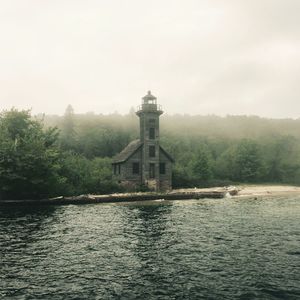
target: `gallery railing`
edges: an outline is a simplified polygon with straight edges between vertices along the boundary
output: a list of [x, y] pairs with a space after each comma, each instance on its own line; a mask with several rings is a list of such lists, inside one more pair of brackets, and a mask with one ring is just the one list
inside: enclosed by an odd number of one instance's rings
[[158, 104], [142, 104], [137, 107], [137, 112], [142, 111], [162, 111], [162, 106]]

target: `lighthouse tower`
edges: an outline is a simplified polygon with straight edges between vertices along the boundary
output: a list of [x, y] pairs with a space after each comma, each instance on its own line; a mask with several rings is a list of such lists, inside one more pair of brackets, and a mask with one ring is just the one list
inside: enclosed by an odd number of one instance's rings
[[140, 121], [140, 135], [139, 139], [132, 141], [118, 154], [114, 158], [112, 164], [113, 178], [120, 184], [129, 189], [134, 190], [139, 189], [143, 186], [147, 186], [150, 190], [159, 191], [172, 190], [172, 165], [174, 162], [173, 158], [161, 147], [159, 140], [160, 133], [159, 130], [159, 117], [163, 112], [160, 105], [157, 104], [157, 99], [149, 92], [142, 99], [142, 103], [138, 108], [136, 113]]
[[142, 162], [142, 182], [146, 184], [150, 188], [155, 190], [159, 190], [160, 174], [159, 170], [160, 162], [159, 127], [159, 117], [163, 112], [160, 105], [157, 104], [157, 98], [151, 94], [151, 91], [148, 91], [147, 95], [142, 98], [142, 104], [138, 108], [136, 113], [140, 120], [140, 142], [143, 143]]

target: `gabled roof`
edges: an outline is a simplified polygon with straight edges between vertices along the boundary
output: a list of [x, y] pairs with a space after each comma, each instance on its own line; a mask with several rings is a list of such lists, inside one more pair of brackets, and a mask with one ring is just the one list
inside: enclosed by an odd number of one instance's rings
[[[113, 158], [113, 164], [120, 163], [127, 161], [133, 154], [143, 146], [143, 143], [139, 140], [135, 140], [131, 142], [122, 150], [122, 151]], [[160, 146], [160, 150], [164, 153], [169, 160], [174, 163], [175, 162], [173, 158]]]
[[160, 149], [173, 164], [175, 161], [161, 146], [160, 145]]
[[148, 91], [147, 95], [146, 95], [141, 99], [146, 100], [156, 100], [157, 98], [151, 94], [151, 91]]
[[131, 142], [122, 150], [122, 151], [113, 158], [113, 164], [118, 163], [124, 162], [140, 148], [143, 144], [140, 140], [135, 140]]

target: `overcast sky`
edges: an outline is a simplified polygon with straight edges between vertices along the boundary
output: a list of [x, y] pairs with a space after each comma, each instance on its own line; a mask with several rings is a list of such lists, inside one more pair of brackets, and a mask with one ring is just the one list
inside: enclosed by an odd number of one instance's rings
[[0, 110], [14, 107], [27, 109], [32, 108], [33, 113], [63, 114], [67, 105], [71, 103], [76, 113], [94, 112], [99, 113], [127, 113], [131, 108], [140, 104], [141, 98], [150, 89], [168, 114], [183, 113], [208, 115], [245, 114], [280, 118], [287, 117], [300, 118], [300, 0], [105, 0], [0, 0]]

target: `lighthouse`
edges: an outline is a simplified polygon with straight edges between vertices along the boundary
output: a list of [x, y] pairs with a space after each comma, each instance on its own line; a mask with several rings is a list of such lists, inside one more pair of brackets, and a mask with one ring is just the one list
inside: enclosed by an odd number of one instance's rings
[[139, 118], [140, 133], [139, 139], [133, 141], [113, 159], [113, 174], [115, 179], [122, 185], [133, 189], [137, 189], [141, 186], [145, 186], [150, 190], [156, 191], [169, 190], [172, 188], [172, 165], [174, 161], [172, 157], [160, 146], [160, 128], [159, 119], [163, 112], [161, 106], [157, 102], [157, 98], [149, 91], [142, 99], [142, 103], [137, 108], [136, 114]]
[[138, 108], [136, 113], [140, 120], [140, 141], [144, 145], [143, 149], [142, 162], [142, 181], [149, 187], [155, 190], [159, 190], [160, 186], [160, 161], [159, 126], [159, 117], [163, 112], [161, 106], [157, 104], [157, 98], [151, 94], [151, 91], [148, 91], [147, 95], [142, 98], [142, 104]]

